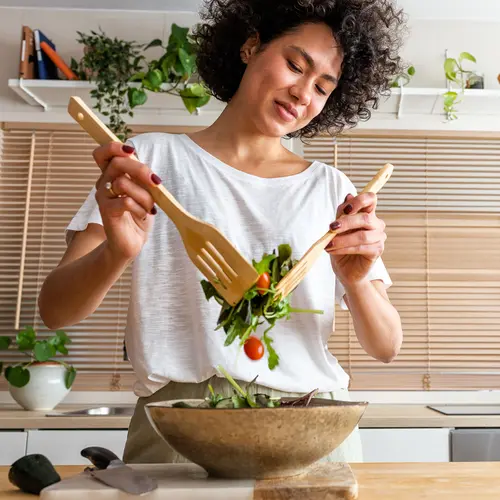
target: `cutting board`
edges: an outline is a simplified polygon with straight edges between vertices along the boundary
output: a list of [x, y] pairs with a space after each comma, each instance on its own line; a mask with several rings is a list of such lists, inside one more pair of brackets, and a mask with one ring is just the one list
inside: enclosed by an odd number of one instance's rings
[[316, 465], [302, 475], [288, 478], [267, 480], [248, 480], [208, 478], [206, 472], [196, 464], [129, 465], [155, 478], [159, 484], [157, 489], [145, 495], [135, 496], [107, 486], [83, 473], [67, 479], [46, 488], [40, 494], [42, 500], [77, 500], [81, 499], [104, 500], [122, 500], [136, 498], [152, 500], [214, 500], [218, 499], [229, 500], [355, 500], [358, 496], [358, 485], [350, 467], [345, 463], [327, 463]]

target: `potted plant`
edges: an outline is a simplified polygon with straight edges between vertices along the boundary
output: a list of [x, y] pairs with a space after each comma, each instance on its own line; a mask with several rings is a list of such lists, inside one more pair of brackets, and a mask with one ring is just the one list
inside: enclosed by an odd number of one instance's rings
[[[464, 69], [464, 61], [477, 62], [474, 56], [467, 52], [462, 52], [457, 59], [453, 58], [446, 58], [444, 64], [445, 75], [448, 82], [454, 83], [460, 87], [460, 92], [463, 97], [466, 88], [484, 88], [484, 79], [474, 71]], [[448, 120], [452, 120], [457, 119], [457, 110], [455, 106], [460, 103], [459, 97], [459, 93], [450, 89], [444, 95], [444, 109]]]
[[89, 36], [77, 30], [79, 37], [77, 41], [85, 46], [83, 58], [78, 62], [72, 57], [71, 62], [71, 68], [80, 79], [96, 82], [96, 88], [89, 93], [96, 101], [95, 109], [104, 116], [109, 117], [109, 128], [124, 142], [127, 138], [131, 131], [122, 117], [125, 113], [132, 117], [133, 113], [128, 105], [127, 93], [129, 78], [141, 68], [141, 63], [144, 57], [140, 52], [142, 45], [136, 43], [108, 37], [101, 29], [99, 34], [93, 30]]
[[146, 91], [161, 92], [177, 96], [181, 98], [187, 110], [192, 114], [208, 103], [210, 99], [209, 92], [198, 79], [196, 73], [196, 52], [195, 45], [189, 35], [189, 28], [181, 27], [173, 23], [167, 46], [164, 46], [162, 40], [156, 38], [148, 44], [144, 50], [154, 47], [162, 47], [164, 53], [159, 59], [150, 61], [145, 69], [132, 76], [130, 82], [139, 82], [139, 85], [130, 87], [128, 93], [129, 104], [132, 109], [143, 104], [148, 100]]
[[[27, 327], [18, 333], [14, 339], [7, 337], [0, 337], [0, 350], [11, 350], [16, 349], [21, 352], [20, 361], [11, 363], [2, 371], [9, 385], [9, 391], [14, 400], [27, 410], [35, 410], [44, 411], [51, 410], [61, 402], [70, 391], [76, 376], [76, 369], [68, 363], [54, 358], [59, 354], [67, 355], [68, 351], [66, 345], [72, 342], [64, 331], [58, 330], [53, 336], [40, 340], [32, 327]], [[0, 361], [0, 375], [4, 364]]]

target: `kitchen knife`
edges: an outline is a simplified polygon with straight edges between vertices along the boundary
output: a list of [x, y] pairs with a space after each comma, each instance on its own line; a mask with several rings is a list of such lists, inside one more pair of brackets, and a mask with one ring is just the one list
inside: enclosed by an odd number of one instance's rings
[[89, 460], [96, 468], [86, 467], [85, 472], [97, 480], [107, 485], [133, 495], [140, 495], [151, 492], [157, 488], [157, 482], [153, 479], [128, 466], [111, 451], [101, 447], [94, 446], [85, 448], [81, 451], [81, 455]]

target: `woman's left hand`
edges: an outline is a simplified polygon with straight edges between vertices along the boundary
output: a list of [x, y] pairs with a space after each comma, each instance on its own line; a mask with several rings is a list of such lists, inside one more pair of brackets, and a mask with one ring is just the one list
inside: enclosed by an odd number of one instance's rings
[[[384, 221], [377, 217], [375, 211], [377, 203], [377, 196], [372, 193], [363, 193], [355, 197], [348, 194], [343, 204], [338, 207], [337, 220], [331, 224], [331, 228], [338, 233], [325, 250], [330, 254], [332, 267], [337, 277], [345, 287], [355, 285], [366, 277], [376, 259], [381, 256], [384, 250], [384, 245], [387, 238]], [[336, 228], [339, 223], [340, 227]]]

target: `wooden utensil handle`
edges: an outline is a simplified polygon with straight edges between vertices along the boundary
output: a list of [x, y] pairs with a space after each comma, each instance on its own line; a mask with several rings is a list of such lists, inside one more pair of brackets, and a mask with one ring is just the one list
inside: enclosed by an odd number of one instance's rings
[[[362, 191], [362, 193], [369, 193], [367, 192], [377, 193], [385, 184], [392, 174], [394, 168], [392, 164], [388, 163], [383, 166], [365, 187]], [[323, 250], [325, 248], [337, 233], [338, 231], [329, 230], [323, 237], [318, 240], [317, 244], [322, 246]], [[342, 215], [338, 218], [341, 219], [346, 216]]]
[[392, 174], [394, 168], [392, 164], [386, 163], [373, 178], [365, 187], [362, 191], [362, 193], [369, 193], [367, 192], [377, 193], [385, 184]]
[[[76, 96], [71, 96], [68, 105], [68, 112], [75, 120], [98, 144], [103, 145], [112, 142], [116, 142], [121, 143], [117, 136], [110, 130], [102, 122], [85, 103], [82, 99]], [[186, 211], [164, 186], [160, 184], [157, 186], [148, 186], [147, 188], [156, 203], [172, 220], [176, 225], [181, 217], [190, 216]], [[132, 154], [132, 157], [138, 160], [136, 156]]]

